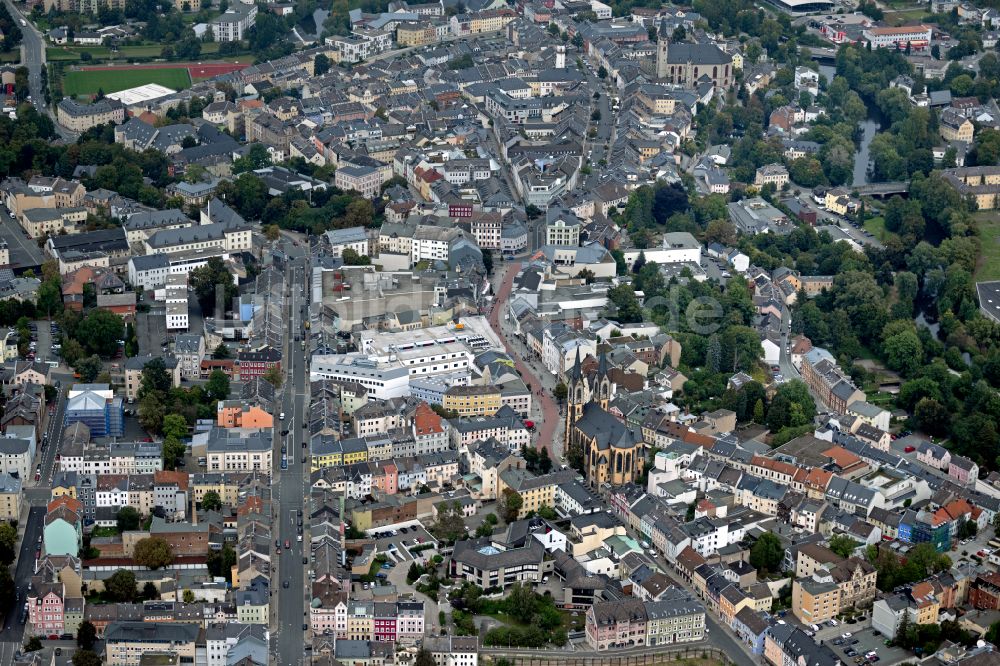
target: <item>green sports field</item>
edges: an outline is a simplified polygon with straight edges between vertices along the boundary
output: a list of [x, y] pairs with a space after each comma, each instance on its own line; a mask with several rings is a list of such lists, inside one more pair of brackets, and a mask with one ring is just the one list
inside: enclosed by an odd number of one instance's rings
[[191, 83], [189, 72], [186, 68], [164, 68], [162, 69], [125, 69], [86, 71], [69, 71], [63, 75], [63, 90], [65, 95], [70, 96], [95, 94], [101, 89], [105, 94], [153, 83], [162, 85], [175, 90], [179, 90], [189, 87]]

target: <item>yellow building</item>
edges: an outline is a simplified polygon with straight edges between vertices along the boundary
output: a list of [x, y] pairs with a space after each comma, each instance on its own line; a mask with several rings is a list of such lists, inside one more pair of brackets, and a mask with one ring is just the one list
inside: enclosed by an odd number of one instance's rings
[[219, 496], [221, 501], [224, 505], [237, 506], [240, 486], [238, 476], [234, 474], [212, 473], [197, 473], [190, 476], [190, 486], [195, 503], [200, 504], [205, 494], [209, 492], [215, 492]]
[[0, 475], [0, 519], [9, 520], [20, 520], [21, 506], [22, 485], [21, 480], [8, 474]]
[[472, 14], [470, 18], [470, 32], [474, 34], [478, 33], [498, 31], [501, 30], [517, 16], [511, 9], [499, 9], [497, 10], [488, 10]]
[[840, 589], [836, 583], [831, 580], [825, 580], [819, 577], [812, 577], [793, 581], [792, 598], [792, 613], [801, 621], [807, 624], [817, 624], [835, 617], [840, 611]]
[[939, 131], [942, 137], [947, 141], [961, 141], [972, 144], [975, 129], [973, 123], [968, 119], [956, 113], [943, 113], [939, 123]]
[[964, 197], [974, 197], [978, 210], [992, 210], [1000, 208], [1000, 166], [978, 166], [949, 169], [942, 171], [943, 177]]
[[502, 405], [500, 389], [494, 386], [454, 386], [447, 389], [443, 397], [442, 406], [447, 410], [454, 411], [460, 416], [492, 416], [499, 410]]
[[348, 608], [347, 619], [347, 635], [348, 640], [370, 640], [374, 633], [374, 610], [371, 602], [351, 602]]
[[422, 23], [407, 22], [399, 25], [396, 32], [396, 41], [400, 47], [409, 47], [420, 46], [433, 43], [437, 41], [437, 32], [433, 25]]
[[543, 506], [553, 507], [555, 503], [555, 490], [559, 483], [564, 483], [570, 480], [574, 474], [556, 473], [536, 477], [524, 470], [514, 468], [500, 473], [498, 481], [498, 497], [502, 496], [505, 490], [509, 489], [519, 493], [523, 502], [517, 518], [522, 518], [532, 512], [536, 512]]

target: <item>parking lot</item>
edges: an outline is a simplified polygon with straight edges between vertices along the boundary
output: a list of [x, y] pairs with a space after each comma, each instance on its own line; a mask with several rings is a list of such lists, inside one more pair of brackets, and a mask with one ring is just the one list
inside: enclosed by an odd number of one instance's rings
[[[852, 632], [849, 638], [838, 636], [828, 643], [829, 647], [837, 654], [845, 665], [852, 664], [860, 664], [864, 662], [873, 663], [884, 661], [888, 664], [899, 663], [912, 658], [912, 654], [898, 647], [885, 646], [885, 636], [875, 636], [871, 627]], [[865, 656], [873, 651], [876, 657], [866, 661]]]
[[[421, 551], [415, 556], [410, 553], [409, 549], [418, 545], [427, 544], [433, 544], [436, 548], [437, 542], [419, 522], [412, 522], [369, 530], [368, 534], [376, 539], [378, 552], [384, 554], [395, 563], [408, 565], [411, 560], [423, 561], [437, 553], [435, 548], [426, 549]], [[396, 534], [392, 535], [393, 530]]]

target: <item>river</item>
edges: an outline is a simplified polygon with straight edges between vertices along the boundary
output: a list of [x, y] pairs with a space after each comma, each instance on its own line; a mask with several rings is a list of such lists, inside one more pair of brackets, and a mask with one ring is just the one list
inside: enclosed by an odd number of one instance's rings
[[[852, 187], [869, 183], [869, 169], [870, 157], [869, 152], [870, 144], [880, 127], [880, 123], [877, 115], [870, 111], [868, 117], [859, 124], [862, 131], [862, 135], [859, 147], [854, 157]], [[829, 83], [837, 73], [834, 66], [819, 64], [819, 70]]]

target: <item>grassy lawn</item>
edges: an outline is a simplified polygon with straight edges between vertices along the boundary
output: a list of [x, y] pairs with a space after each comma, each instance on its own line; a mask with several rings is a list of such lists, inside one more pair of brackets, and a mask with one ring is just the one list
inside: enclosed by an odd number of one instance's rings
[[993, 211], [981, 211], [973, 214], [977, 220], [980, 234], [981, 248], [980, 256], [974, 277], [976, 281], [983, 281], [1000, 280], [1000, 213]]
[[863, 225], [865, 230], [881, 241], [884, 241], [886, 234], [884, 217], [878, 216], [866, 220]]
[[912, 8], [904, 10], [885, 12], [885, 21], [892, 26], [898, 26], [910, 21], [921, 20], [930, 13], [925, 9], [921, 8]]
[[172, 68], [168, 69], [119, 70], [111, 71], [73, 71], [64, 73], [63, 88], [65, 94], [69, 96], [94, 94], [101, 88], [106, 94], [151, 83], [159, 84], [177, 90], [187, 88], [191, 83], [188, 71], [183, 68]]
[[113, 537], [118, 535], [119, 533], [118, 529], [115, 527], [98, 526], [93, 529], [92, 536], [95, 537]]

